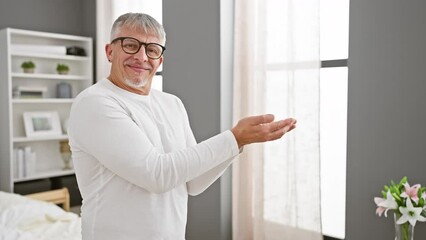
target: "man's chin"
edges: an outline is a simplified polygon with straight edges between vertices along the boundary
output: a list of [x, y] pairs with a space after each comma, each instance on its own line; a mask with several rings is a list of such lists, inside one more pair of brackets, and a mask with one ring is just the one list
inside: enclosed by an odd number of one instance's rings
[[148, 79], [136, 80], [125, 79], [125, 83], [130, 87], [138, 89], [141, 88], [145, 87], [148, 83], [149, 82]]

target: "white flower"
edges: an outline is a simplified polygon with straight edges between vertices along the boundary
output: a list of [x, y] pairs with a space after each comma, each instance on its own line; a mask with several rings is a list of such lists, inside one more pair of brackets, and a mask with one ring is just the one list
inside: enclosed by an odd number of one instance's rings
[[385, 200], [377, 204], [380, 208], [381, 207], [388, 209], [397, 209], [398, 207], [398, 205], [394, 198], [389, 190], [388, 189], [387, 195]]
[[389, 190], [387, 193], [387, 194], [386, 198], [382, 198], [376, 197], [374, 199], [375, 202], [378, 207], [376, 210], [376, 214], [380, 216], [384, 213], [385, 217], [387, 217], [387, 211], [391, 209], [394, 210], [398, 208], [397, 202], [394, 199]]
[[397, 224], [402, 224], [408, 221], [409, 221], [412, 226], [415, 226], [417, 220], [418, 221], [425, 222], [426, 220], [426, 218], [420, 215], [423, 210], [421, 207], [413, 207], [413, 205], [410, 198], [407, 198], [406, 203], [407, 206], [405, 207], [399, 207], [399, 210], [402, 214], [402, 216], [398, 219]]

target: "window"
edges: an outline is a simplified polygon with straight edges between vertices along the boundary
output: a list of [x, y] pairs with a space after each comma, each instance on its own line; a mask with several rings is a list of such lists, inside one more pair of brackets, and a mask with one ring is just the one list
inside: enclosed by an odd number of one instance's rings
[[349, 0], [342, 0], [338, 1], [330, 0], [321, 0], [320, 13], [320, 56], [321, 60], [320, 81], [320, 119], [321, 185], [322, 226], [324, 235], [340, 239], [345, 238], [346, 161], [347, 106], [348, 78], [348, 69], [347, 65], [348, 53], [349, 19]]

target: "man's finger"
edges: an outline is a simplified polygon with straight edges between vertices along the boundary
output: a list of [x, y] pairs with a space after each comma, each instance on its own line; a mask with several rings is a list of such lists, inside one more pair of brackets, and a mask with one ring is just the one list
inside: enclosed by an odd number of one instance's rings
[[295, 119], [288, 118], [288, 119], [278, 121], [270, 123], [269, 129], [273, 132], [278, 131], [288, 126], [289, 128], [286, 130], [290, 129], [290, 127], [294, 125]]
[[285, 129], [281, 129], [277, 131], [275, 131], [271, 133], [269, 138], [268, 141], [271, 141], [279, 139], [287, 132]]
[[248, 122], [249, 121], [252, 126], [257, 125], [269, 123], [273, 121], [274, 119], [274, 115], [270, 114], [267, 114], [263, 115], [253, 116], [246, 118]]

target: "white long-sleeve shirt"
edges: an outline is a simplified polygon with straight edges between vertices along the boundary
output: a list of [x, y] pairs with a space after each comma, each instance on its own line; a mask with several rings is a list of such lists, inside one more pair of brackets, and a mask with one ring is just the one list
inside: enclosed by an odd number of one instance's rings
[[175, 96], [152, 89], [149, 95], [139, 95], [123, 90], [106, 79], [104, 79], [80, 93], [72, 105], [68, 130], [73, 162], [80, 191], [83, 197], [82, 212], [82, 234], [84, 240], [125, 240], [141, 239], [158, 240], [184, 240], [187, 215], [187, 194], [194, 195], [201, 193], [219, 177], [231, 163], [233, 158], [240, 152], [233, 134], [229, 130], [197, 144], [190, 127], [186, 111], [181, 101]]

